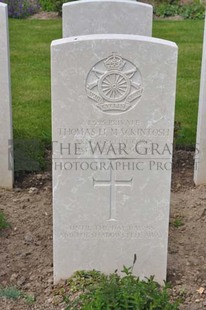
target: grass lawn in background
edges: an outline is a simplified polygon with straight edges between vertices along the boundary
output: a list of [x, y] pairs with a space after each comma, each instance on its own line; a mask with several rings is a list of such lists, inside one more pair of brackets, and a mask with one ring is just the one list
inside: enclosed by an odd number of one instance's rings
[[50, 45], [52, 40], [61, 38], [61, 20], [25, 20], [9, 19], [10, 29], [11, 71], [12, 88], [13, 110], [14, 146], [15, 171], [19, 171], [23, 170], [27, 171], [32, 170], [37, 171], [43, 168], [46, 168], [44, 159], [46, 147], [51, 147], [51, 98], [50, 75]]
[[169, 21], [159, 21], [154, 21], [153, 36], [173, 41], [179, 46], [178, 65], [177, 89], [176, 102], [176, 113], [175, 118], [177, 122], [180, 122], [181, 126], [180, 136], [177, 140], [177, 143], [183, 146], [194, 146], [196, 141], [196, 131], [198, 107], [201, 65], [202, 51], [203, 36], [204, 20]]
[[[13, 117], [14, 139], [37, 139], [43, 142], [43, 146], [51, 145], [51, 111], [50, 66], [50, 44], [52, 40], [61, 38], [61, 20], [20, 20], [10, 19], [10, 37], [11, 59], [12, 94], [13, 100]], [[176, 116], [176, 121], [181, 123], [181, 131], [177, 143], [181, 145], [195, 145], [199, 89], [203, 32], [203, 20], [192, 20], [176, 21], [160, 20], [154, 21], [153, 30], [153, 37], [156, 37], [169, 40], [176, 42], [179, 47], [178, 76], [177, 83]]]
[[50, 45], [52, 40], [61, 38], [61, 20], [20, 20], [10, 19], [10, 38], [11, 60], [12, 97], [13, 99], [13, 116], [14, 136], [16, 139], [27, 138], [43, 140], [46, 144], [51, 144], [51, 98], [50, 75]]

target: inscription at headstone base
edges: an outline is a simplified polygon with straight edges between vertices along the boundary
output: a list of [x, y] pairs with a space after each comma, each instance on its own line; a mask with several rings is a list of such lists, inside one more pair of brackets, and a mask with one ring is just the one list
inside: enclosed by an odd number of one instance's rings
[[53, 176], [54, 238], [54, 279], [55, 283], [70, 276], [74, 271], [94, 269], [109, 273], [116, 269], [121, 270], [123, 265], [130, 266], [136, 253], [137, 259], [133, 272], [142, 278], [154, 275], [156, 280], [162, 283], [166, 275], [171, 172], [177, 57], [177, 46], [172, 42], [146, 37], [126, 35], [116, 35], [103, 34], [70, 38], [54, 41], [51, 48], [52, 56], [52, 102]]
[[10, 76], [10, 62], [9, 55], [8, 22], [8, 16], [7, 5], [3, 3], [0, 3], [0, 129], [0, 187], [7, 188], [13, 188], [13, 175], [12, 138], [12, 124], [11, 101]]
[[150, 36], [152, 35], [153, 10], [152, 6], [144, 3], [128, 0], [101, 0], [103, 1], [95, 0], [84, 0], [82, 1], [75, 1], [63, 4], [62, 13], [63, 17], [62, 21], [63, 25], [63, 37], [77, 36], [81, 35], [102, 34], [108, 33], [109, 34], [113, 33], [122, 34], [128, 34]]

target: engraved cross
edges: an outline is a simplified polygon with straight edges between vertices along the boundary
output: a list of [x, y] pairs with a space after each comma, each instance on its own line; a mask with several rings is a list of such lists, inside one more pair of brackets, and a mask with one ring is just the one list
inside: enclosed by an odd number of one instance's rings
[[124, 186], [131, 187], [132, 185], [133, 178], [132, 178], [128, 180], [116, 180], [115, 174], [113, 170], [111, 168], [110, 171], [110, 179], [108, 180], [95, 180], [93, 177], [93, 185], [94, 187], [101, 186], [108, 186], [110, 189], [110, 200], [109, 217], [108, 221], [116, 221], [115, 216], [116, 218], [116, 187]]

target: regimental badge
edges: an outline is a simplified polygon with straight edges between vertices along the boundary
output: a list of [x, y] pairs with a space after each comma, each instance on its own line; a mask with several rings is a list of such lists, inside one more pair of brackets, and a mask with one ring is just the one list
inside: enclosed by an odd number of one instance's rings
[[135, 65], [131, 62], [123, 58], [116, 53], [112, 53], [112, 55], [102, 60], [95, 65], [90, 71], [87, 77], [86, 84], [86, 92], [88, 97], [92, 100], [95, 107], [102, 111], [106, 113], [112, 114], [116, 114], [125, 112], [133, 108], [139, 101], [142, 95], [143, 90], [141, 74]]

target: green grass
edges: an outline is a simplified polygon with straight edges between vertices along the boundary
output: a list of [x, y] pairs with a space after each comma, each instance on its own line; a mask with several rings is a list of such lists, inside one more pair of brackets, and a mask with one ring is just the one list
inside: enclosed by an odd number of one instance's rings
[[4, 213], [1, 211], [0, 212], [0, 232], [1, 234], [1, 230], [9, 227], [10, 226], [5, 217]]
[[[46, 20], [41, 21], [35, 20], [20, 20], [10, 19], [10, 37], [11, 59], [12, 99], [13, 97], [13, 118], [14, 138], [16, 140], [14, 151], [14, 156], [17, 160], [15, 163], [15, 170], [38, 170], [44, 167], [44, 153], [45, 147], [51, 146], [51, 100], [50, 77], [50, 45], [52, 40], [57, 39], [61, 37], [61, 20]], [[32, 147], [33, 142], [39, 146], [34, 154]], [[23, 149], [18, 146], [24, 144]]]
[[[57, 39], [61, 37], [61, 20], [18, 20], [10, 19], [10, 33], [12, 88], [13, 106], [13, 115], [14, 139], [39, 139], [43, 144], [43, 148], [51, 144], [51, 106], [50, 83], [50, 44], [52, 40]], [[195, 143], [199, 88], [200, 71], [202, 47], [203, 29], [203, 21], [198, 21], [186, 20], [184, 21], [155, 21], [153, 28], [153, 36], [173, 41], [177, 43], [179, 47], [179, 54], [176, 109], [176, 121], [180, 122], [182, 127], [181, 134], [176, 142], [181, 145], [194, 145]]]
[[14, 135], [15, 138], [30, 138], [39, 139], [49, 143], [51, 139], [51, 113], [50, 68], [50, 44], [53, 39], [61, 38], [61, 21], [51, 20], [46, 21], [28, 20], [18, 20], [10, 19], [10, 37], [11, 59], [12, 96], [13, 98], [13, 113]]
[[176, 228], [178, 228], [184, 225], [184, 224], [181, 218], [176, 218], [172, 223], [172, 225]]
[[180, 135], [176, 142], [181, 145], [195, 145], [198, 105], [201, 63], [202, 52], [203, 30], [203, 20], [197, 21], [187, 20], [185, 21], [155, 21], [154, 25], [153, 34], [154, 37], [158, 37], [176, 42], [179, 48], [178, 67], [177, 89], [176, 104], [176, 121], [181, 123], [182, 129]]
[[26, 294], [14, 287], [7, 287], [5, 288], [0, 288], [0, 298], [12, 299], [14, 300], [18, 299], [23, 298], [26, 303], [29, 304], [33, 304], [35, 301], [35, 297], [31, 295]]
[[8, 287], [6, 288], [1, 288], [0, 291], [0, 297], [3, 297], [9, 299], [17, 299], [21, 297], [22, 295], [21, 291], [13, 287]]

